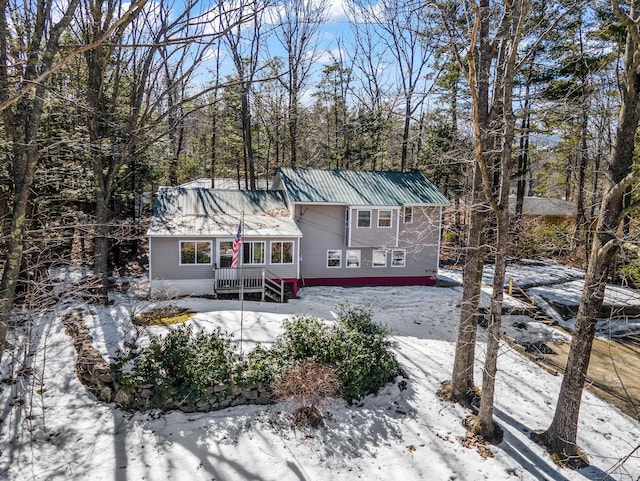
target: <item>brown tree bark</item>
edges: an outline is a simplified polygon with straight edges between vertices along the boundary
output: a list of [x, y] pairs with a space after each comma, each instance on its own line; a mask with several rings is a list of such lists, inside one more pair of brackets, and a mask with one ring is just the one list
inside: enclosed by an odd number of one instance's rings
[[[473, 122], [475, 138], [475, 159], [473, 183], [472, 205], [469, 214], [469, 227], [463, 276], [463, 292], [460, 318], [452, 378], [452, 397], [464, 406], [469, 404], [475, 392], [473, 374], [475, 358], [475, 347], [482, 274], [485, 254], [481, 246], [486, 220], [487, 205], [482, 184], [483, 179], [480, 166], [487, 163], [490, 142], [489, 88], [489, 77], [492, 58], [488, 21], [489, 11], [489, 0], [481, 0], [477, 8], [476, 17], [467, 58], [467, 77], [471, 90], [473, 113]], [[477, 53], [475, 47], [478, 43]]]
[[473, 171], [473, 182], [472, 205], [469, 212], [468, 231], [463, 272], [463, 289], [460, 319], [458, 327], [451, 386], [453, 399], [464, 405], [469, 405], [474, 395], [475, 390], [474, 377], [475, 350], [482, 277], [485, 253], [482, 245], [482, 241], [486, 215], [485, 210], [481, 203], [482, 196], [481, 177], [479, 170], [476, 165]]
[[[14, 179], [12, 215], [6, 243], [7, 255], [0, 283], [0, 361], [4, 350], [10, 316], [14, 301], [23, 259], [28, 203], [36, 168], [39, 161], [38, 136], [47, 88], [46, 81], [34, 82], [38, 78], [46, 79], [54, 64], [55, 58], [60, 49], [59, 42], [61, 36], [68, 27], [80, 0], [70, 0], [57, 23], [47, 29], [48, 23], [52, 16], [53, 6], [29, 6], [26, 1], [22, 12], [26, 17], [31, 11], [36, 17], [24, 19], [32, 29], [24, 29], [25, 38], [16, 41], [13, 30], [9, 28], [9, 18], [20, 13], [13, 11], [6, 1], [0, 1], [0, 100], [3, 106], [2, 113], [5, 131], [12, 148], [12, 166]], [[13, 43], [26, 45], [25, 62], [14, 57]], [[16, 80], [18, 93], [35, 87], [34, 96], [24, 95], [16, 97], [14, 89]], [[17, 73], [21, 65], [24, 69]]]
[[498, 125], [499, 129], [490, 133], [499, 149], [499, 157], [495, 156], [496, 163], [487, 166], [484, 157], [479, 159], [485, 195], [489, 202], [495, 222], [494, 255], [494, 272], [493, 289], [487, 333], [488, 337], [483, 372], [482, 392], [479, 412], [474, 425], [475, 432], [486, 438], [492, 438], [494, 434], [493, 412], [498, 353], [501, 336], [501, 319], [508, 244], [510, 233], [509, 210], [509, 194], [513, 168], [513, 153], [512, 148], [515, 135], [515, 117], [513, 113], [513, 83], [516, 71], [517, 52], [522, 34], [522, 24], [527, 12], [527, 1], [516, 0], [509, 5], [505, 4], [505, 10], [497, 30], [496, 39], [501, 46], [497, 53], [493, 86], [494, 92], [499, 92], [494, 97], [492, 111], [501, 113], [494, 120], [494, 130]]
[[[473, 392], [473, 370], [475, 334], [482, 265], [482, 255], [478, 235], [471, 235], [474, 224], [484, 216], [493, 223], [495, 234], [492, 238], [495, 263], [493, 290], [488, 325], [488, 337], [483, 374], [482, 392], [479, 412], [472, 426], [475, 432], [488, 439], [494, 436], [493, 407], [498, 351], [501, 334], [501, 318], [508, 243], [510, 234], [509, 211], [509, 191], [513, 166], [513, 146], [515, 127], [515, 118], [512, 107], [513, 97], [513, 83], [517, 67], [517, 54], [528, 4], [526, 0], [505, 4], [499, 21], [493, 25], [495, 33], [492, 40], [490, 35], [493, 18], [489, 0], [471, 1], [475, 16], [467, 60], [467, 77], [472, 98], [474, 131], [476, 144], [474, 188], [481, 188], [487, 213], [472, 211], [467, 255], [475, 252], [479, 258], [472, 257], [465, 266], [463, 285], [463, 299], [452, 381], [452, 396], [460, 402], [468, 403]], [[480, 273], [472, 271], [474, 266], [480, 268]]]
[[585, 283], [569, 353], [554, 417], [548, 429], [537, 436], [562, 462], [575, 467], [581, 467], [587, 461], [580, 457], [580, 452], [577, 442], [578, 423], [581, 397], [584, 386], [599, 312], [602, 306], [607, 278], [606, 272], [618, 249], [617, 233], [623, 214], [623, 199], [626, 188], [637, 180], [632, 171], [634, 140], [640, 118], [640, 31], [638, 25], [640, 14], [640, 0], [633, 0], [628, 14], [621, 12], [617, 0], [612, 0], [614, 13], [627, 29], [627, 34], [621, 85], [621, 102], [614, 146], [608, 168], [610, 184], [603, 197], [591, 246], [590, 256], [585, 278]]

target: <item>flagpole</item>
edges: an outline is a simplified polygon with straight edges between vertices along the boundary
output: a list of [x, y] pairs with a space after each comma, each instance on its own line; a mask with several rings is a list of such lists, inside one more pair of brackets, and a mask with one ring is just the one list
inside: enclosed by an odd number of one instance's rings
[[244, 236], [244, 211], [242, 211], [241, 226], [241, 240], [239, 256], [241, 278], [240, 293], [241, 307], [240, 330], [240, 355], [243, 356], [243, 329], [244, 307], [244, 263], [243, 256], [244, 248], [243, 250]]

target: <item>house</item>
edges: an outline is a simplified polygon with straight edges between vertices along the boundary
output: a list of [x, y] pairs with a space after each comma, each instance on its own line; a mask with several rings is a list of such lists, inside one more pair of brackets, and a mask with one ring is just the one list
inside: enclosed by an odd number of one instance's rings
[[[302, 234], [289, 214], [281, 192], [264, 190], [260, 191], [222, 190], [199, 187], [164, 187], [159, 190], [155, 204], [153, 216], [147, 234], [149, 242], [149, 275], [152, 293], [159, 296], [178, 295], [210, 295], [238, 288], [240, 275], [249, 279], [253, 284], [246, 285], [246, 292], [264, 292], [264, 285], [254, 285], [265, 278], [277, 281], [279, 290], [288, 284], [296, 289], [299, 276], [299, 267], [294, 256], [300, 249], [299, 244]], [[242, 269], [231, 269], [234, 239], [243, 220]]]
[[[545, 197], [525, 196], [523, 200], [522, 217], [534, 220], [538, 220], [551, 225], [556, 225], [567, 222], [571, 222], [575, 220], [576, 212], [576, 207], [571, 203], [563, 199]], [[510, 196], [509, 201], [509, 211], [512, 216], [515, 215], [516, 196]]]
[[[245, 292], [280, 293], [280, 300], [285, 288], [295, 297], [299, 286], [330, 285], [354, 286], [375, 285], [435, 285], [438, 266], [442, 209], [450, 203], [422, 173], [279, 168], [270, 190], [244, 191], [181, 187], [163, 188], [159, 191], [151, 224], [148, 231], [150, 276], [153, 291], [181, 294], [216, 294], [224, 292]], [[244, 224], [241, 268], [230, 269], [233, 241], [243, 215]]]
[[290, 213], [303, 234], [300, 250], [300, 283], [305, 286], [326, 285], [360, 286], [365, 285], [435, 285], [438, 267], [442, 210], [449, 202], [444, 196], [421, 172], [396, 172], [279, 168], [271, 188], [283, 191]]

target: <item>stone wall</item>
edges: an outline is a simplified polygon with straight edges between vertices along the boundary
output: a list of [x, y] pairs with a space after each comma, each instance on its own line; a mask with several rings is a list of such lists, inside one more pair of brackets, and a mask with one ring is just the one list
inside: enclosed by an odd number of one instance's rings
[[[81, 383], [101, 401], [109, 403], [114, 401], [119, 407], [133, 409], [145, 409], [149, 407], [150, 401], [154, 394], [154, 385], [148, 385], [131, 388], [118, 383], [112, 374], [111, 367], [94, 347], [92, 338], [80, 311], [74, 310], [66, 316], [64, 322], [65, 332], [72, 338], [77, 355], [76, 366], [76, 373]], [[200, 402], [194, 402], [170, 398], [161, 406], [153, 406], [165, 410], [180, 410], [184, 412], [206, 412], [234, 406], [250, 404], [269, 404], [274, 402], [272, 391], [257, 385], [245, 388], [226, 385], [217, 385], [210, 388], [211, 400]]]

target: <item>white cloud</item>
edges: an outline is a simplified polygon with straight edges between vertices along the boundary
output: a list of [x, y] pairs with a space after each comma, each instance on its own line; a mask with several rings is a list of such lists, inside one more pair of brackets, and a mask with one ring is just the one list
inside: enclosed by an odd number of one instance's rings
[[333, 21], [346, 18], [346, 16], [344, 4], [344, 0], [329, 0], [329, 4], [328, 19], [329, 21]]

